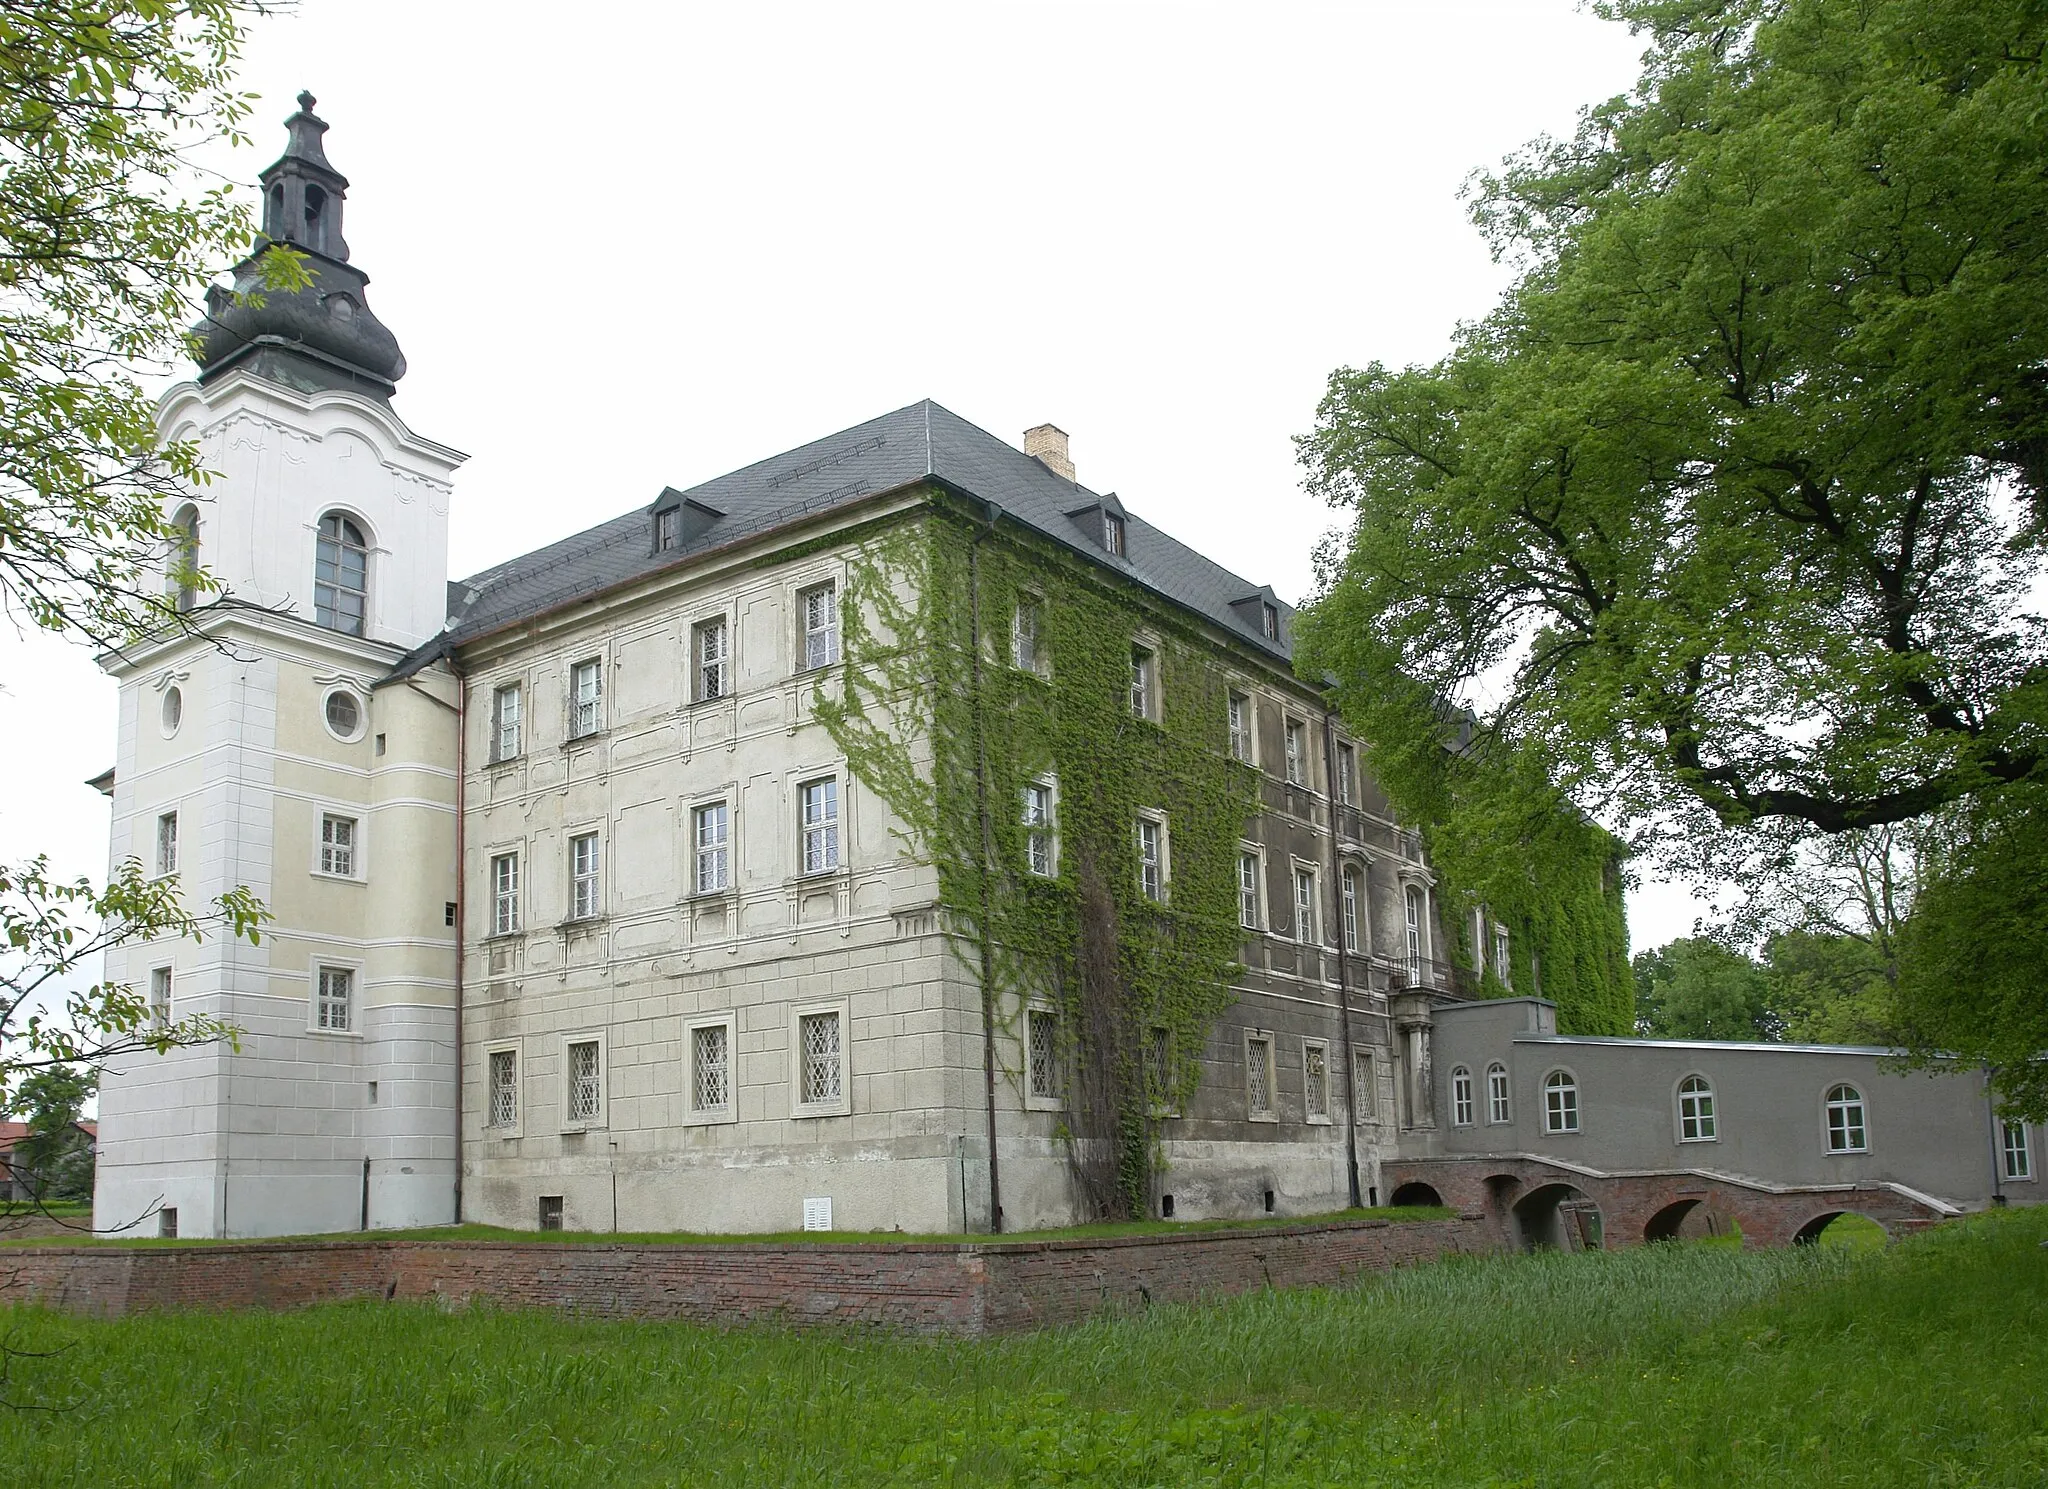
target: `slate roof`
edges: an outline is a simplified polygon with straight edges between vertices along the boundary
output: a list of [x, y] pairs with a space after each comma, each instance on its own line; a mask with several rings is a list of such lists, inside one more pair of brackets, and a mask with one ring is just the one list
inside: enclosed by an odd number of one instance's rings
[[[1127, 559], [1108, 554], [1068, 513], [1104, 501], [1123, 511], [1113, 494], [1106, 497], [1054, 473], [1035, 459], [927, 399], [659, 500], [449, 586], [448, 629], [399, 663], [392, 676], [402, 677], [465, 643], [702, 555], [863, 498], [935, 479], [988, 503], [1096, 563], [1117, 570], [1284, 664], [1288, 661], [1287, 622], [1293, 610], [1266, 589], [1227, 570], [1133, 514], [1127, 514]], [[680, 499], [723, 514], [669, 552], [652, 552], [653, 509]], [[1258, 606], [1231, 607], [1256, 596], [1275, 603], [1281, 616], [1281, 641], [1268, 640], [1258, 626]]]

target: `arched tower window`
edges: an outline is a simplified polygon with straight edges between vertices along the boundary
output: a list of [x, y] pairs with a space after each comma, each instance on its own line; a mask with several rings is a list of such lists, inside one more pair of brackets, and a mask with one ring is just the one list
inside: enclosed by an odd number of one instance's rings
[[190, 611], [196, 603], [196, 576], [199, 560], [199, 516], [195, 506], [188, 504], [179, 509], [172, 522], [176, 532], [167, 572], [166, 592], [172, 597], [177, 611]]
[[316, 552], [315, 615], [317, 624], [351, 635], [363, 636], [366, 616], [368, 547], [360, 528], [350, 519], [338, 513], [329, 513], [320, 520]]

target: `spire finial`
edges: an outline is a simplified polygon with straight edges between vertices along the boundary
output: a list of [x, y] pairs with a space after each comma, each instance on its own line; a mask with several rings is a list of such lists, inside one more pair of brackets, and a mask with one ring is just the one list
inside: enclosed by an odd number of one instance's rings
[[311, 114], [318, 100], [308, 90], [301, 90], [298, 94], [296, 100], [302, 111]]

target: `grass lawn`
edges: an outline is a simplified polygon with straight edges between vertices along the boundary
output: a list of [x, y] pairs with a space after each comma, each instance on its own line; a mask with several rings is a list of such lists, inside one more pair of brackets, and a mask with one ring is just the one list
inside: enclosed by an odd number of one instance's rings
[[8, 1394], [60, 1412], [0, 1412], [0, 1480], [12, 1485], [858, 1485], [865, 1484], [1558, 1486], [1937, 1485], [2039, 1489], [2048, 1470], [2048, 1207], [1977, 1217], [1880, 1250], [1828, 1245], [1769, 1253], [1682, 1244], [1594, 1254], [1468, 1259], [1415, 1268], [1344, 1291], [1270, 1294], [991, 1342], [917, 1341], [857, 1332], [732, 1331], [362, 1304], [285, 1315], [157, 1316], [97, 1324], [24, 1309], [7, 1321], [13, 1349], [55, 1352], [14, 1363]]

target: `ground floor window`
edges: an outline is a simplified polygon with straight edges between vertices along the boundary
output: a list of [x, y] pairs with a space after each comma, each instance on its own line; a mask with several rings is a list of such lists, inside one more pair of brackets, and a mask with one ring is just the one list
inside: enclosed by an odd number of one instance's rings
[[2022, 1121], [2007, 1121], [2002, 1124], [2003, 1140], [2003, 1171], [2005, 1179], [2026, 1180], [2032, 1179], [2029, 1125]]
[[1576, 1133], [1579, 1129], [1579, 1094], [1575, 1079], [1566, 1071], [1553, 1071], [1545, 1079], [1545, 1131], [1553, 1133]]

